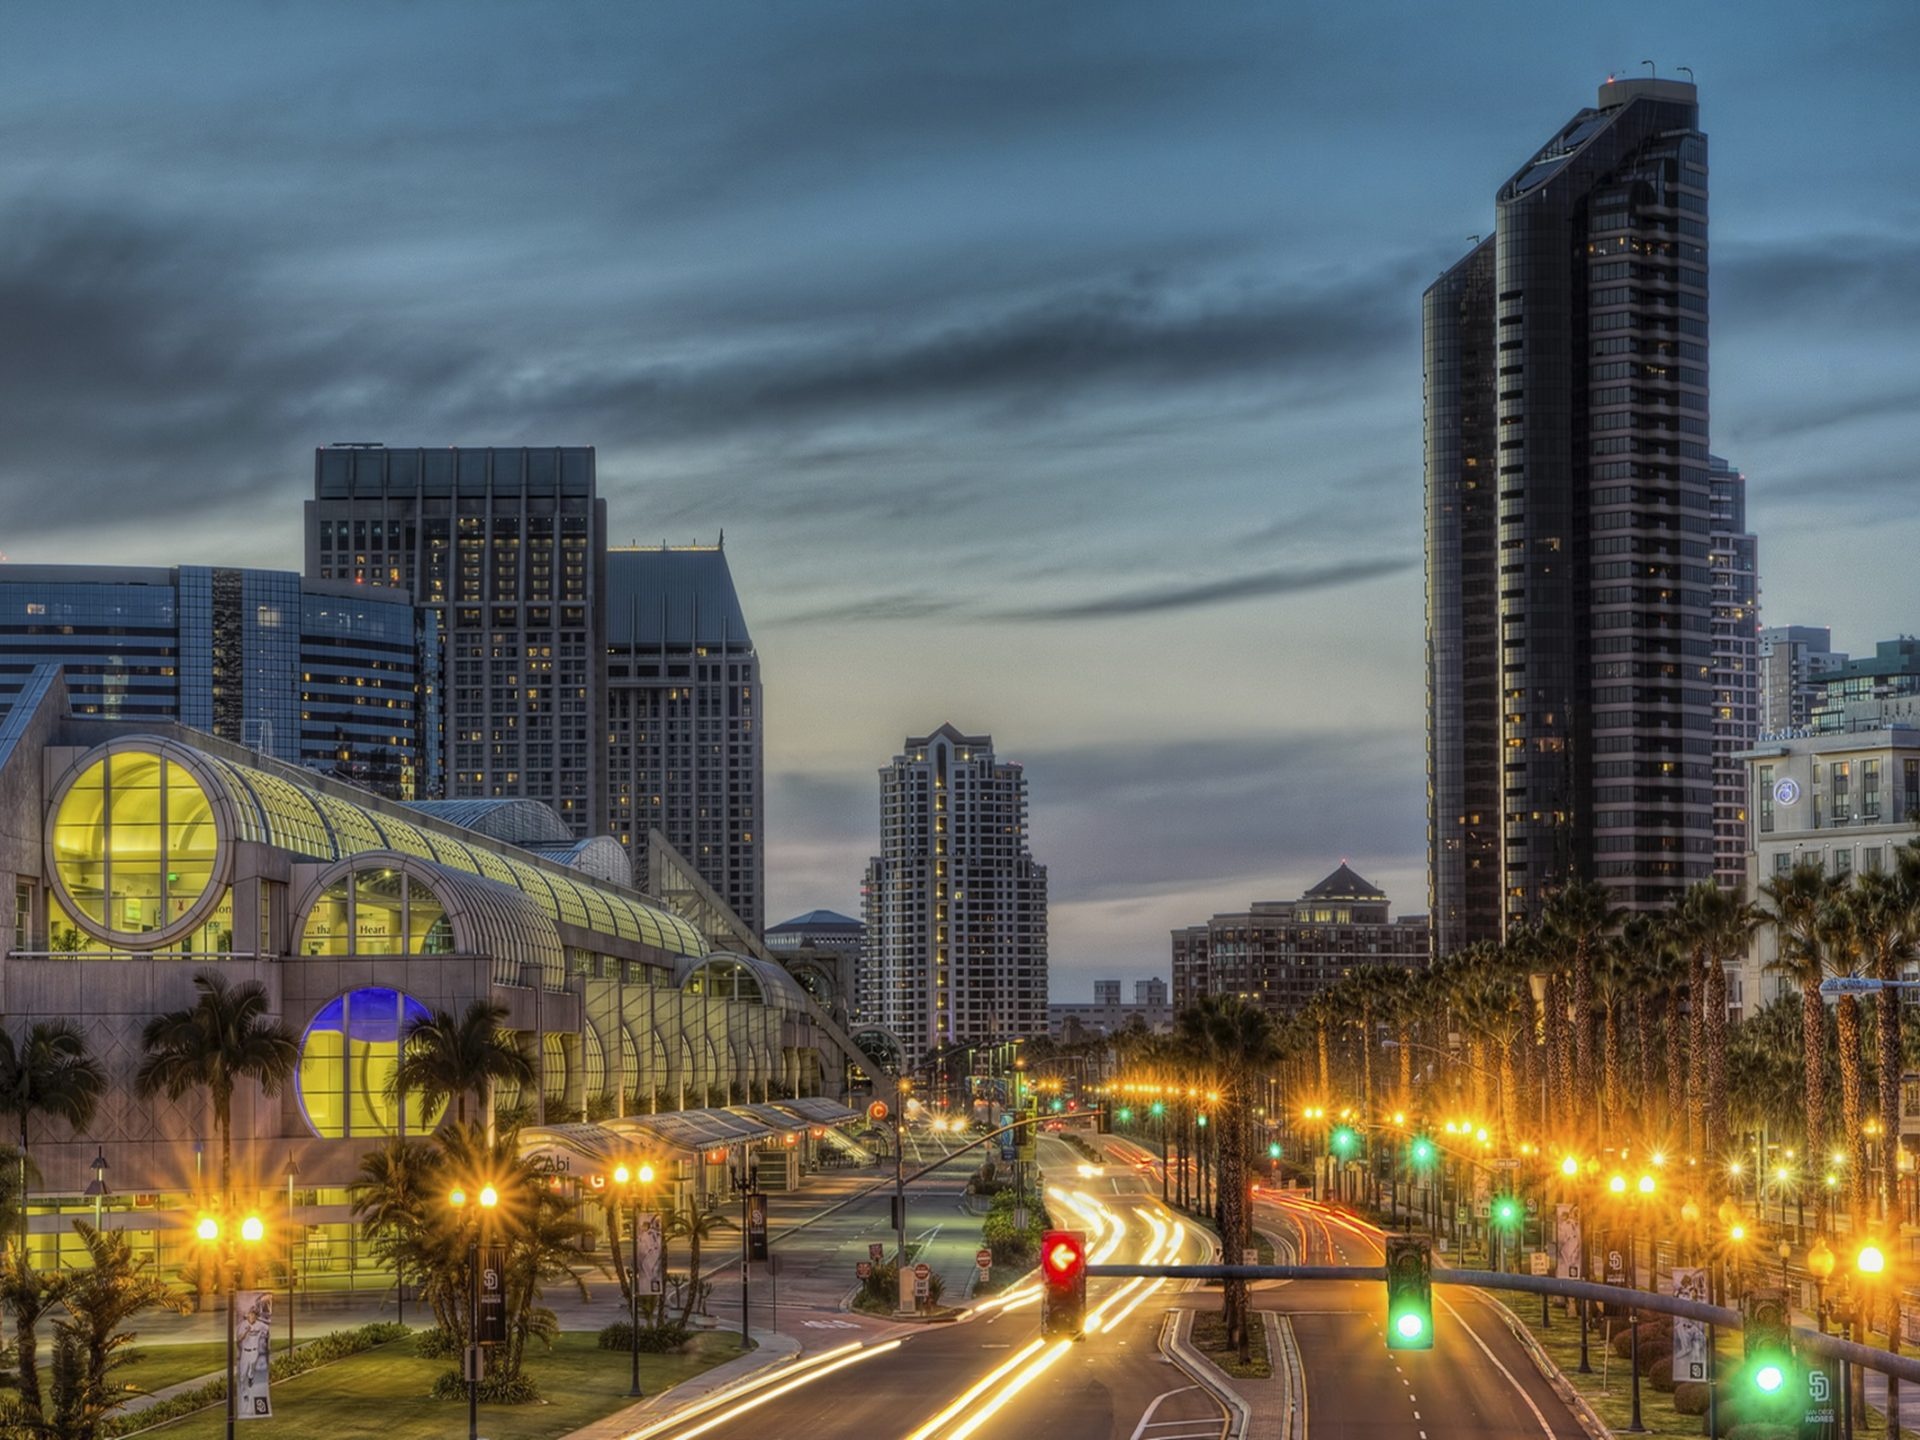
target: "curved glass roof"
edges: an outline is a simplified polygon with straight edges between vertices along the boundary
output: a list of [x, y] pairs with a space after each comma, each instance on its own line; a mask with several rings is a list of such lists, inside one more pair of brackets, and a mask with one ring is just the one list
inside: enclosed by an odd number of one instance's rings
[[182, 750], [218, 779], [236, 819], [239, 839], [265, 844], [322, 861], [335, 861], [373, 850], [393, 850], [497, 881], [522, 892], [555, 921], [613, 934], [683, 956], [703, 956], [708, 948], [696, 929], [678, 916], [581, 875], [578, 879], [553, 873], [535, 865], [353, 803], [264, 770], [242, 765], [155, 736], [110, 742], [116, 750], [147, 748], [159, 753]]

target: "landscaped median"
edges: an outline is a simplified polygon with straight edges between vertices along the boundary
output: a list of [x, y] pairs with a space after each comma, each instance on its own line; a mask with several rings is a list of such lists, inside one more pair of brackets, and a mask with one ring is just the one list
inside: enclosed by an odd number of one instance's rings
[[[248, 1421], [246, 1433], [255, 1440], [275, 1436], [321, 1436], [331, 1440], [378, 1436], [383, 1440], [440, 1440], [464, 1426], [464, 1404], [429, 1396], [452, 1362], [420, 1354], [420, 1334], [389, 1323], [333, 1334], [274, 1361], [273, 1419]], [[491, 1440], [553, 1440], [628, 1405], [629, 1363], [626, 1354], [601, 1349], [596, 1332], [563, 1332], [549, 1349], [530, 1347], [525, 1372], [537, 1385], [543, 1399], [528, 1404], [483, 1406], [482, 1427]], [[225, 1432], [223, 1379], [110, 1426], [106, 1435], [152, 1434], [158, 1440], [213, 1440]], [[694, 1336], [681, 1353], [642, 1354], [642, 1386], [650, 1396], [743, 1353], [736, 1334], [705, 1331]]]

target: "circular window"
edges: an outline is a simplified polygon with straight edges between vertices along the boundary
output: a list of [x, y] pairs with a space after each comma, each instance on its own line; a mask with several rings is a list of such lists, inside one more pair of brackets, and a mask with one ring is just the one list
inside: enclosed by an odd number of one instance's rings
[[[330, 1000], [313, 1018], [302, 1037], [297, 1085], [302, 1112], [314, 1133], [323, 1138], [388, 1136], [402, 1133], [401, 1105], [388, 1091], [400, 1059], [402, 1037], [410, 1024], [430, 1017], [425, 1004], [394, 989], [370, 987], [353, 990]], [[430, 1133], [448, 1108], [444, 1099], [429, 1112], [418, 1096], [408, 1096], [403, 1133], [422, 1135]]]
[[50, 872], [64, 907], [79, 925], [102, 939], [139, 948], [154, 948], [186, 934], [218, 905], [223, 887], [215, 883], [223, 854], [211, 799], [194, 773], [173, 758], [148, 750], [112, 751], [86, 766], [64, 788], [56, 801], [48, 839]]

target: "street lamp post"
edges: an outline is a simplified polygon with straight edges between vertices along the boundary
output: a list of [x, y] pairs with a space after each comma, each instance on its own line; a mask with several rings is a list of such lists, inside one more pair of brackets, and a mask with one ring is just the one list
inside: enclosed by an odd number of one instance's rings
[[640, 1247], [641, 1211], [645, 1196], [644, 1188], [653, 1182], [656, 1174], [650, 1164], [642, 1163], [633, 1171], [623, 1164], [615, 1168], [614, 1179], [630, 1202], [631, 1246], [631, 1264], [629, 1270], [630, 1330], [630, 1358], [631, 1368], [629, 1398], [643, 1397], [640, 1380], [639, 1339]]
[[248, 1215], [241, 1223], [237, 1236], [225, 1230], [220, 1220], [210, 1216], [202, 1217], [196, 1228], [196, 1236], [201, 1242], [217, 1246], [216, 1254], [224, 1269], [227, 1292], [225, 1440], [234, 1440], [237, 1415], [236, 1333], [238, 1288], [240, 1277], [236, 1241], [256, 1246], [264, 1236], [263, 1222], [256, 1216]]
[[[295, 1347], [295, 1328], [294, 1309], [296, 1286], [294, 1235], [294, 1182], [300, 1171], [290, 1151], [283, 1173], [286, 1181], [286, 1267], [288, 1292], [287, 1299], [287, 1348], [290, 1355]], [[404, 1325], [404, 1275], [402, 1270], [396, 1274], [396, 1286], [397, 1320]]]
[[94, 1179], [89, 1183], [84, 1192], [85, 1196], [93, 1201], [95, 1230], [100, 1231], [102, 1224], [102, 1201], [112, 1193], [104, 1179], [108, 1164], [102, 1147], [98, 1149], [91, 1167], [94, 1171]]
[[[477, 1196], [477, 1209], [471, 1216], [469, 1255], [470, 1290], [469, 1327], [469, 1344], [462, 1362], [468, 1374], [469, 1423], [468, 1440], [478, 1440], [477, 1412], [481, 1365], [481, 1344], [479, 1336], [479, 1315], [481, 1288], [480, 1272], [482, 1232], [486, 1217], [498, 1204], [498, 1195], [494, 1185], [482, 1185]], [[463, 1188], [456, 1187], [448, 1195], [450, 1205], [465, 1215], [469, 1197]]]

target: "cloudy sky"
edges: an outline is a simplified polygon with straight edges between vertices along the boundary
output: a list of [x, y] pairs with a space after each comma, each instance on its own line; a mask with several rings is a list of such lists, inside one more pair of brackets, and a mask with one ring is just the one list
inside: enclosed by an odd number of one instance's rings
[[1713, 148], [1714, 444], [1750, 474], [1768, 622], [1831, 623], [1843, 649], [1915, 628], [1920, 518], [1920, 169], [1913, 156], [1920, 7], [1888, 3], [1296, 4], [849, 3], [42, 5], [13, 0], [0, 27], [0, 549], [14, 560], [298, 564], [299, 506], [322, 442], [596, 444], [617, 540], [725, 540], [767, 673], [771, 917], [821, 905], [850, 911], [878, 823], [875, 770], [908, 736], [952, 720], [1029, 767], [1035, 853], [1051, 867], [1056, 997], [1087, 996], [1092, 978], [1166, 973], [1167, 929], [1256, 898], [1291, 898], [1346, 856], [1408, 911], [1424, 908], [1419, 291], [1491, 221], [1493, 190], [1612, 73], [1693, 67]]

